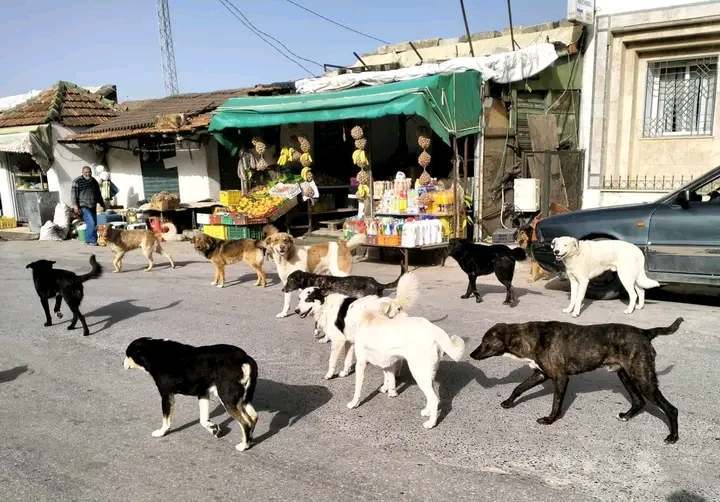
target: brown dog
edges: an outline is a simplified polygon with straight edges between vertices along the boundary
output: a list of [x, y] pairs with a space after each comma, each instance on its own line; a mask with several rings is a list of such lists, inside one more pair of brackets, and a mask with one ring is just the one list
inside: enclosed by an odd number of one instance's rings
[[193, 245], [196, 251], [212, 262], [215, 269], [214, 278], [211, 284], [221, 288], [225, 285], [225, 266], [242, 261], [254, 269], [257, 275], [256, 286], [266, 287], [266, 276], [262, 267], [265, 254], [261, 241], [247, 239], [232, 241], [224, 241], [205, 234], [198, 234], [193, 239]]
[[108, 226], [103, 229], [99, 235], [114, 252], [113, 264], [114, 268], [114, 272], [122, 272], [122, 261], [125, 254], [129, 251], [140, 248], [148, 261], [148, 266], [144, 271], [151, 271], [154, 265], [153, 253], [156, 252], [165, 256], [170, 262], [171, 268], [175, 268], [172, 257], [162, 249], [159, 237], [149, 230], [130, 230], [118, 229]]

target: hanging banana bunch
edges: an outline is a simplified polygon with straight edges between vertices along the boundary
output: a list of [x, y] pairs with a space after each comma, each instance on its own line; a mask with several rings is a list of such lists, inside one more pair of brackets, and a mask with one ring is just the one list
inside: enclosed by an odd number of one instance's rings
[[[301, 152], [298, 159], [302, 167], [301, 174], [303, 181], [308, 182], [313, 181], [313, 175], [311, 169], [311, 167], [313, 160], [310, 153], [311, 145], [310, 141], [304, 136], [297, 136], [297, 142]], [[294, 158], [295, 153], [291, 152]]]
[[295, 159], [296, 150], [291, 146], [289, 147], [282, 147], [279, 158], [277, 162], [279, 166], [283, 167], [300, 159]]
[[267, 162], [264, 157], [264, 154], [267, 148], [267, 146], [262, 139], [263, 138], [255, 137], [250, 141], [253, 145], [254, 149], [254, 155], [256, 159], [256, 169], [259, 171], [264, 171], [268, 166]]
[[354, 140], [355, 150], [352, 155], [353, 164], [359, 167], [361, 171], [357, 174], [358, 188], [356, 195], [358, 200], [364, 200], [370, 196], [369, 181], [370, 183], [370, 174], [368, 170], [370, 163], [365, 151], [367, 147], [367, 140], [364, 136], [363, 128], [358, 125], [351, 128], [351, 136]]
[[427, 170], [431, 162], [431, 156], [427, 151], [431, 145], [431, 136], [429, 131], [425, 128], [419, 128], [417, 140], [419, 146], [422, 150], [418, 158], [418, 165], [424, 169], [418, 180], [421, 186], [429, 185], [432, 179]]

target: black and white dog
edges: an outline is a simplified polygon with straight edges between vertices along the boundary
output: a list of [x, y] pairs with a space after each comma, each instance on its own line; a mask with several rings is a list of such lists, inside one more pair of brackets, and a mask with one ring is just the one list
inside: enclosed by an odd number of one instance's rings
[[236, 450], [243, 451], [250, 446], [252, 435], [258, 416], [251, 402], [253, 397], [258, 375], [257, 363], [240, 348], [230, 345], [213, 345], [196, 347], [172, 341], [143, 337], [135, 340], [127, 347], [124, 368], [140, 368], [150, 373], [156, 384], [161, 397], [163, 420], [161, 428], [152, 432], [152, 437], [163, 437], [170, 428], [175, 394], [198, 396], [200, 424], [217, 438], [219, 427], [209, 420], [209, 397], [211, 393], [217, 395], [226, 410], [240, 425], [243, 437], [241, 442], [236, 445]]
[[396, 288], [402, 275], [402, 271], [399, 277], [392, 282], [385, 284], [381, 283], [372, 277], [366, 276], [353, 276], [355, 275], [341, 277], [326, 275], [316, 274], [299, 270], [296, 270], [289, 275], [283, 288], [282, 291], [286, 293], [307, 288], [314, 287], [330, 292], [337, 293], [353, 297], [360, 297], [372, 295], [382, 296], [385, 289], [389, 289]]

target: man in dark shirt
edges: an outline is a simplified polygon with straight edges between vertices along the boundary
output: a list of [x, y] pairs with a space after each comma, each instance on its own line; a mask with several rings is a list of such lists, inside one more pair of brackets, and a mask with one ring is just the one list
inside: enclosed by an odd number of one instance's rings
[[105, 209], [105, 203], [102, 197], [98, 182], [92, 176], [92, 169], [88, 166], [82, 167], [82, 175], [72, 181], [72, 200], [74, 207], [75, 214], [79, 216], [81, 213], [86, 227], [86, 242], [88, 245], [97, 246], [97, 233], [96, 228], [97, 222], [96, 207], [98, 203]]

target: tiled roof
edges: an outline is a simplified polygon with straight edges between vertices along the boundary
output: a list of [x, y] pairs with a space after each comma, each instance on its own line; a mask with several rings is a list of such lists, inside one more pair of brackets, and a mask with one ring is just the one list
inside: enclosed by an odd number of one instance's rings
[[118, 112], [115, 104], [72, 83], [60, 81], [52, 87], [43, 91], [35, 97], [15, 107], [0, 113], [0, 127], [8, 127], [32, 125], [55, 122], [71, 127], [86, 127], [98, 125], [117, 116]]
[[[130, 138], [155, 133], [183, 132], [207, 127], [211, 118], [211, 112], [229, 98], [247, 95], [266, 95], [287, 93], [295, 88], [285, 84], [271, 84], [263, 86], [199, 93], [182, 94], [158, 99], [126, 102], [120, 105], [121, 113], [113, 119], [66, 139], [65, 142], [83, 142]], [[156, 126], [159, 117], [183, 113], [184, 122], [178, 127]]]

